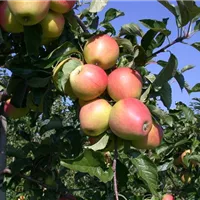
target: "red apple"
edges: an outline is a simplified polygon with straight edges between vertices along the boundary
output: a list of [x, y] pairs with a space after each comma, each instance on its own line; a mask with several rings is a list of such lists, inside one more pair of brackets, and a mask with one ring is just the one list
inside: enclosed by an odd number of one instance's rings
[[157, 147], [161, 144], [163, 136], [163, 130], [161, 126], [154, 122], [153, 121], [152, 127], [149, 133], [144, 137], [138, 140], [134, 140], [133, 139], [132, 144], [135, 148], [142, 149], [152, 149]]
[[18, 33], [23, 32], [23, 27], [15, 18], [15, 17], [10, 11], [8, 7], [8, 5], [7, 1], [3, 1], [0, 5], [0, 25], [3, 29], [5, 31], [12, 33]]
[[112, 107], [106, 100], [102, 99], [97, 99], [88, 103], [81, 107], [79, 115], [80, 125], [82, 130], [86, 135], [91, 136], [97, 136], [101, 134], [109, 128], [108, 124], [110, 112]]
[[23, 108], [17, 108], [10, 103], [11, 99], [9, 99], [5, 102], [4, 107], [4, 112], [6, 116], [11, 118], [16, 119], [24, 116], [28, 113], [29, 109], [27, 107]]
[[69, 12], [71, 9], [72, 11], [72, 9], [76, 2], [76, 0], [51, 0], [50, 7], [50, 9], [58, 13], [62, 13], [61, 14]]
[[174, 200], [174, 197], [170, 194], [165, 194], [162, 199], [163, 200]]
[[146, 136], [150, 131], [152, 127], [152, 119], [151, 114], [148, 108], [139, 100], [135, 98], [124, 98], [126, 99], [119, 100], [113, 107], [110, 114], [109, 120], [109, 124], [110, 128], [114, 134], [115, 134], [119, 137], [126, 140], [133, 140], [141, 138]]
[[107, 75], [104, 70], [97, 66], [91, 64], [87, 64], [85, 65], [79, 66], [74, 70], [71, 72], [70, 77], [70, 83], [73, 93], [79, 98], [85, 101], [93, 100], [94, 99], [101, 95], [106, 89], [108, 81], [108, 79]]
[[119, 47], [117, 43], [113, 38], [106, 34], [99, 34], [101, 35], [96, 35], [90, 38], [86, 44], [83, 51], [84, 57], [87, 63], [92, 64], [94, 64], [100, 67], [105, 70], [106, 70], [114, 66], [119, 56]]
[[107, 89], [108, 93], [113, 100], [117, 101], [121, 99], [127, 98], [129, 97], [138, 98], [141, 96], [142, 88], [142, 79], [140, 75], [137, 71], [127, 67], [120, 67], [111, 72], [108, 77], [108, 85]]
[[[192, 153], [190, 149], [185, 150], [180, 156], [180, 160], [179, 158], [180, 161], [180, 165], [181, 163], [185, 169], [186, 168], [188, 167], [184, 164], [183, 160], [184, 158], [187, 154], [191, 154]], [[197, 165], [197, 162], [194, 160], [190, 160], [190, 163], [193, 168]]]

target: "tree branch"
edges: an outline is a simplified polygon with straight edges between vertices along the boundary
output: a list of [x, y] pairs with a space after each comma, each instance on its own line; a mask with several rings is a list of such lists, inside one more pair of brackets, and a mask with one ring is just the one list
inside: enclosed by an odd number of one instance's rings
[[157, 56], [156, 55], [160, 53], [165, 52], [165, 50], [175, 44], [183, 41], [183, 40], [188, 38], [188, 36], [186, 35], [182, 37], [179, 37], [169, 44], [165, 46], [151, 55], [152, 56], [147, 57], [150, 58]]
[[6, 134], [7, 126], [7, 122], [5, 117], [1, 115], [0, 118], [0, 173], [1, 171], [0, 176], [0, 199], [2, 200], [6, 200], [6, 195], [5, 188], [3, 188], [4, 174], [6, 174], [2, 172], [6, 171]]
[[119, 200], [118, 191], [117, 180], [116, 167], [118, 154], [117, 147], [117, 138], [118, 137], [114, 136], [114, 156], [113, 165], [114, 177], [113, 182], [114, 180], [114, 187], [115, 199], [118, 200]]
[[74, 14], [74, 16], [76, 19], [78, 23], [82, 29], [85, 33], [89, 33], [89, 32], [86, 26], [85, 25], [78, 16]]

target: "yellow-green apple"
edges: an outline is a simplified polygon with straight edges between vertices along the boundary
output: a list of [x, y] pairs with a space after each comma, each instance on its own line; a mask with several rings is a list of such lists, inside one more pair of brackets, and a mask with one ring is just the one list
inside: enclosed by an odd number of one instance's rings
[[92, 64], [86, 64], [84, 65], [78, 66], [76, 69], [71, 72], [70, 77], [70, 82], [72, 89], [72, 90], [77, 97], [85, 101], [88, 101], [96, 98], [102, 94], [106, 89], [108, 81], [108, 77], [104, 70], [97, 66]]
[[163, 200], [174, 200], [174, 197], [170, 194], [165, 194], [162, 199]]
[[157, 147], [161, 144], [163, 136], [163, 130], [161, 126], [155, 122], [153, 122], [152, 127], [149, 133], [144, 137], [137, 140], [133, 140], [132, 143], [132, 144], [135, 148], [142, 149], [152, 149]]
[[[188, 149], [184, 151], [180, 156], [180, 161], [183, 166], [183, 167], [187, 168], [188, 167], [184, 164], [183, 160], [184, 158], [187, 154], [191, 154], [192, 153], [190, 149]], [[192, 167], [195, 167], [197, 164], [198, 163], [194, 160], [190, 160], [190, 165], [191, 163]]]
[[47, 14], [49, 10], [50, 4], [50, 0], [31, 0], [33, 1], [27, 0], [8, 0], [8, 5], [10, 10], [14, 15], [16, 18], [22, 25], [27, 26], [34, 25], [38, 23], [44, 19]]
[[0, 5], [0, 25], [4, 31], [5, 30], [7, 32], [14, 33], [18, 33], [23, 32], [23, 25], [22, 25], [16, 20], [14, 16], [10, 11], [8, 7], [8, 5], [7, 1], [3, 1]]
[[181, 180], [182, 182], [187, 184], [191, 183], [192, 178], [192, 174], [188, 172], [183, 172], [181, 176]]
[[106, 70], [114, 66], [119, 56], [119, 47], [117, 43], [113, 38], [106, 34], [102, 34], [98, 35], [95, 35], [88, 40], [84, 47], [83, 53], [84, 55], [85, 61], [89, 64], [94, 64], [100, 67], [105, 70]]
[[126, 140], [133, 140], [145, 137], [150, 131], [152, 127], [152, 119], [151, 114], [149, 110], [145, 104], [144, 104], [139, 100], [135, 98], [125, 98], [116, 102], [111, 111], [109, 119], [109, 124], [110, 128], [114, 134], [115, 134], [119, 137]]
[[72, 9], [76, 2], [76, 0], [51, 0], [50, 7], [50, 9], [58, 13], [62, 13], [61, 14], [69, 12], [71, 9], [72, 11]]
[[4, 107], [4, 112], [7, 117], [15, 119], [25, 116], [29, 111], [28, 107], [22, 108], [17, 108], [13, 105], [11, 103], [11, 99], [9, 99], [5, 102]]
[[129, 97], [138, 98], [141, 96], [142, 88], [142, 79], [140, 75], [137, 71], [127, 67], [121, 67], [114, 70], [109, 74], [108, 79], [108, 83], [107, 90], [109, 95], [113, 100], [117, 101], [121, 99], [127, 98]]
[[79, 115], [80, 125], [82, 130], [85, 135], [92, 136], [97, 136], [101, 134], [106, 131], [109, 127], [108, 125], [109, 117], [112, 106], [104, 99], [96, 99], [88, 103], [81, 107]]
[[49, 11], [47, 15], [45, 17], [40, 23], [42, 28], [43, 33], [42, 36], [44, 38], [57, 38], [61, 35], [64, 28], [65, 20], [63, 15], [52, 11]]

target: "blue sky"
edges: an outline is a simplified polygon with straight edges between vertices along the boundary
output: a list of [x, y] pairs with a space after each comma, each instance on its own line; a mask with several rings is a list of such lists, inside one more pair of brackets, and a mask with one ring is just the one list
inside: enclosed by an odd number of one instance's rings
[[[139, 21], [141, 19], [154, 19], [161, 20], [169, 17], [168, 25], [168, 29], [172, 31], [170, 38], [171, 41], [175, 39], [177, 35], [177, 30], [175, 20], [172, 14], [164, 7], [156, 1], [114, 1], [110, 0], [105, 8], [99, 13], [100, 19], [103, 19], [105, 12], [110, 8], [114, 8], [118, 10], [123, 11], [126, 15], [112, 21], [112, 23], [118, 31], [123, 24], [131, 23], [135, 23], [139, 25], [144, 31], [146, 29], [142, 26]], [[189, 64], [193, 65], [196, 67], [189, 71], [185, 72], [184, 77], [191, 87], [195, 85], [196, 83], [200, 82], [200, 52], [188, 45], [176, 44], [168, 49], [174, 54], [175, 54], [178, 60], [178, 68], [180, 69]], [[192, 93], [190, 96], [185, 90], [181, 91], [176, 81], [172, 80], [170, 82], [172, 86], [172, 94], [173, 100], [172, 109], [177, 101], [181, 101], [187, 104], [195, 97], [200, 97], [200, 93]], [[200, 42], [200, 33], [196, 33], [192, 38], [186, 41], [187, 43], [191, 44], [194, 42]], [[150, 70], [154, 73], [158, 73], [161, 68], [157, 65], [149, 65], [148, 68]], [[163, 53], [153, 60], [168, 60], [169, 53]]]

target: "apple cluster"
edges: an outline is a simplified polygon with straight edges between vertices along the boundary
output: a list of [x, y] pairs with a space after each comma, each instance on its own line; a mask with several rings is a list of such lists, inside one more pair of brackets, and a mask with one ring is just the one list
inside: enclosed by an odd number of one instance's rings
[[[116, 65], [120, 52], [118, 44], [115, 39], [107, 34], [97, 34], [88, 39], [83, 49], [83, 53], [85, 62], [76, 67], [69, 75], [69, 80], [66, 84], [64, 93], [74, 97], [78, 99], [80, 107], [79, 117], [81, 129], [85, 135], [89, 136], [92, 144], [98, 141], [109, 128], [120, 140], [129, 140], [135, 148], [142, 149], [151, 149], [160, 145], [163, 135], [163, 131], [160, 125], [152, 120], [152, 116], [147, 106], [139, 100], [142, 92], [143, 82], [141, 75], [137, 70], [125, 66], [123, 67], [117, 67]], [[56, 84], [57, 79], [54, 75], [54, 83]], [[62, 62], [59, 67], [63, 64]]]
[[42, 44], [45, 44], [57, 38], [61, 35], [64, 28], [65, 19], [63, 14], [68, 12], [72, 9], [76, 2], [76, 0], [36, 0], [32, 1], [24, 0], [8, 0], [0, 2], [0, 25], [4, 31], [11, 33], [19, 33], [24, 31], [24, 26], [30, 26], [40, 24], [42, 29]]

